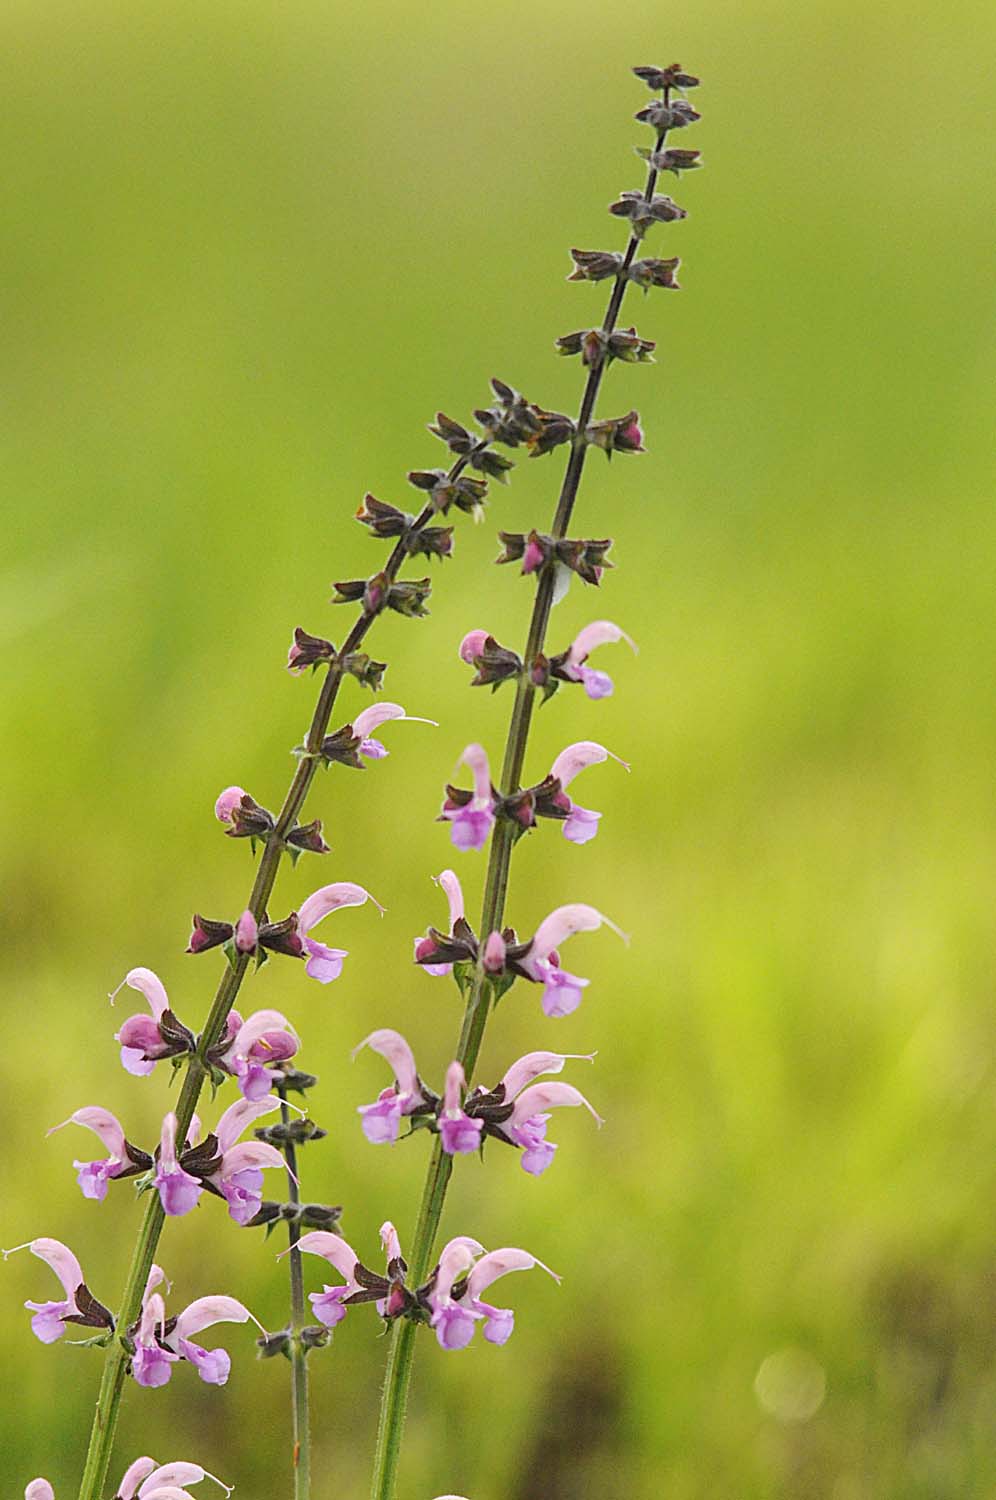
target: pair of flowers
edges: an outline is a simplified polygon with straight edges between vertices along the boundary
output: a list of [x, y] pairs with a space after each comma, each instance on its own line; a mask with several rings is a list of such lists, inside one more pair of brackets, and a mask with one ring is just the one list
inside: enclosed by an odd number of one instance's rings
[[200, 1141], [200, 1121], [195, 1115], [182, 1143], [177, 1140], [178, 1121], [172, 1111], [164, 1117], [156, 1159], [130, 1144], [119, 1121], [111, 1112], [98, 1106], [87, 1106], [76, 1111], [54, 1131], [72, 1123], [94, 1131], [109, 1152], [106, 1158], [88, 1162], [74, 1161], [83, 1197], [103, 1201], [109, 1181], [156, 1168], [150, 1184], [158, 1191], [165, 1214], [176, 1218], [193, 1210], [205, 1189], [226, 1201], [231, 1218], [244, 1227], [255, 1216], [262, 1201], [263, 1169], [285, 1166], [285, 1160], [277, 1148], [263, 1141], [244, 1142], [239, 1139], [252, 1122], [280, 1106], [277, 1097], [240, 1099], [225, 1110], [212, 1133]]
[[[576, 1010], [590, 981], [562, 969], [558, 947], [568, 938], [578, 932], [593, 931], [605, 924], [627, 941], [620, 928], [595, 908], [583, 903], [573, 903], [557, 908], [541, 922], [533, 937], [520, 945], [511, 929], [491, 933], [484, 942], [482, 958], [485, 971], [494, 978], [517, 977], [543, 985], [542, 1008], [547, 1016], [562, 1017]], [[437, 879], [449, 902], [450, 929], [448, 935], [431, 926], [425, 936], [415, 940], [414, 959], [430, 974], [438, 977], [450, 974], [455, 963], [476, 962], [480, 952], [479, 941], [467, 921], [461, 885], [454, 871], [445, 869]]]
[[300, 1238], [298, 1250], [319, 1255], [343, 1277], [342, 1285], [325, 1285], [322, 1292], [309, 1295], [315, 1316], [328, 1328], [336, 1327], [352, 1305], [373, 1301], [380, 1315], [389, 1321], [404, 1315], [431, 1324], [441, 1347], [450, 1351], [467, 1347], [479, 1322], [487, 1342], [503, 1345], [514, 1331], [514, 1311], [487, 1303], [483, 1295], [494, 1282], [510, 1272], [540, 1267], [556, 1281], [561, 1279], [530, 1252], [511, 1246], [486, 1253], [480, 1242], [462, 1235], [448, 1241], [430, 1278], [421, 1288], [409, 1289], [406, 1284], [407, 1269], [394, 1225], [388, 1221], [381, 1226], [380, 1239], [387, 1261], [387, 1275], [381, 1276], [365, 1267], [345, 1239], [327, 1231], [313, 1231]]
[[557, 1146], [545, 1139], [552, 1108], [581, 1106], [587, 1109], [599, 1125], [603, 1122], [587, 1099], [572, 1085], [553, 1081], [535, 1082], [545, 1074], [561, 1072], [568, 1059], [591, 1060], [595, 1054], [562, 1054], [537, 1050], [515, 1061], [492, 1091], [479, 1087], [464, 1098], [465, 1080], [462, 1064], [455, 1060], [449, 1067], [442, 1099], [427, 1090], [419, 1075], [412, 1050], [406, 1040], [395, 1030], [381, 1029], [368, 1035], [353, 1054], [367, 1046], [387, 1060], [396, 1075], [394, 1085], [382, 1091], [375, 1103], [359, 1107], [365, 1137], [376, 1145], [397, 1140], [402, 1118], [429, 1114], [436, 1115], [443, 1150], [452, 1155], [477, 1151], [488, 1134], [521, 1150], [521, 1166], [531, 1175], [539, 1175], [551, 1165]]
[[[232, 1361], [224, 1349], [208, 1350], [194, 1341], [194, 1335], [220, 1322], [258, 1322], [242, 1303], [227, 1295], [210, 1295], [196, 1299], [177, 1315], [167, 1320], [163, 1298], [158, 1289], [167, 1279], [159, 1266], [152, 1266], [143, 1296], [139, 1321], [123, 1335], [132, 1355], [130, 1371], [139, 1385], [160, 1386], [170, 1381], [173, 1364], [183, 1360], [193, 1364], [204, 1382], [223, 1386], [228, 1378]], [[61, 1338], [69, 1325], [100, 1329], [106, 1336], [114, 1331], [114, 1318], [93, 1296], [86, 1285], [80, 1264], [74, 1253], [60, 1241], [41, 1236], [15, 1249], [27, 1249], [49, 1266], [60, 1282], [65, 1296], [44, 1303], [28, 1301], [24, 1306], [32, 1312], [31, 1329], [40, 1341], [49, 1345]], [[4, 1251], [4, 1257], [16, 1252]]]
[[[185, 1487], [210, 1478], [229, 1495], [232, 1488], [197, 1464], [185, 1461], [174, 1461], [161, 1466], [152, 1457], [144, 1456], [134, 1461], [126, 1471], [115, 1493], [115, 1500], [192, 1500]], [[46, 1478], [37, 1478], [29, 1483], [24, 1492], [24, 1500], [55, 1500], [53, 1487]]]

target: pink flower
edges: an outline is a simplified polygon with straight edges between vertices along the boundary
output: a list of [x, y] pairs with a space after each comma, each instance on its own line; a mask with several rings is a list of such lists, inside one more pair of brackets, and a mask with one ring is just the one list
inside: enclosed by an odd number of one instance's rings
[[163, 1119], [156, 1174], [153, 1183], [159, 1193], [163, 1209], [167, 1216], [183, 1216], [195, 1207], [201, 1195], [202, 1189], [200, 1182], [181, 1166], [177, 1153], [176, 1134], [178, 1126], [177, 1116], [170, 1111]]
[[109, 1154], [105, 1159], [87, 1162], [73, 1161], [78, 1173], [78, 1183], [85, 1198], [102, 1202], [106, 1196], [108, 1183], [111, 1179], [146, 1170], [152, 1166], [152, 1158], [128, 1143], [122, 1127], [116, 1117], [108, 1111], [98, 1106], [89, 1106], [77, 1110], [65, 1121], [49, 1129], [48, 1136], [70, 1124], [77, 1124], [93, 1131], [101, 1140]]
[[553, 799], [556, 806], [568, 814], [562, 825], [563, 834], [568, 841], [578, 844], [585, 844], [596, 836], [602, 814], [576, 804], [566, 794], [566, 789], [575, 776], [591, 765], [600, 764], [611, 758], [628, 770], [628, 764], [596, 742], [582, 741], [567, 747], [554, 761], [550, 775], [560, 781], [561, 792]]
[[3, 1252], [4, 1259], [17, 1251], [25, 1248], [48, 1265], [61, 1283], [65, 1296], [60, 1300], [41, 1303], [27, 1301], [24, 1306], [35, 1315], [31, 1319], [31, 1330], [41, 1342], [48, 1344], [57, 1341], [65, 1332], [67, 1323], [105, 1330], [114, 1330], [114, 1320], [110, 1312], [97, 1301], [87, 1288], [79, 1262], [71, 1250], [60, 1241], [45, 1236]]
[[395, 720], [405, 720], [409, 722], [418, 722], [438, 727], [436, 721], [407, 715], [404, 709], [398, 704], [387, 702], [379, 702], [369, 707], [356, 716], [352, 723], [353, 736], [360, 741], [359, 754], [369, 759], [379, 760], [390, 754], [380, 741], [371, 737], [373, 733], [381, 724]]
[[467, 633], [462, 640], [458, 649], [459, 658], [469, 665], [474, 665], [481, 654], [490, 632], [483, 629], [476, 629]]
[[237, 786], [230, 786], [221, 792], [215, 803], [215, 815], [218, 821], [225, 823], [232, 823], [235, 808], [239, 806], [243, 797], [247, 795], [244, 788]]
[[389, 1061], [395, 1075], [395, 1085], [382, 1091], [375, 1103], [359, 1107], [363, 1132], [369, 1142], [376, 1144], [392, 1143], [397, 1140], [402, 1118], [422, 1108], [426, 1102], [412, 1051], [406, 1040], [396, 1031], [386, 1028], [371, 1032], [353, 1051], [353, 1058], [366, 1046]]
[[24, 1492], [24, 1500], [55, 1500], [54, 1491], [51, 1485], [46, 1479], [40, 1477], [31, 1481], [27, 1486]]
[[237, 1078], [240, 1091], [245, 1099], [256, 1100], [267, 1096], [273, 1082], [281, 1076], [279, 1064], [295, 1056], [300, 1044], [297, 1035], [287, 1018], [280, 1011], [266, 1009], [255, 1012], [244, 1022], [236, 1015], [237, 1027], [223, 1038], [224, 1050], [213, 1049], [210, 1060]]
[[509, 967], [516, 973], [534, 982], [543, 984], [542, 1006], [545, 1014], [558, 1018], [572, 1013], [579, 1005], [589, 981], [569, 973], [561, 968], [557, 949], [564, 940], [576, 933], [595, 930], [604, 924], [628, 941], [616, 924], [592, 907], [581, 903], [574, 903], [557, 909], [542, 922], [531, 940], [517, 948], [508, 950]]
[[414, 940], [414, 957], [426, 973], [435, 977], [447, 976], [452, 972], [454, 960], [461, 961], [475, 957], [476, 951], [472, 942], [473, 934], [466, 921], [463, 893], [458, 877], [452, 870], [446, 869], [435, 879], [446, 895], [449, 906], [449, 927], [446, 935], [431, 927], [426, 935]]
[[480, 1149], [484, 1120], [469, 1117], [463, 1110], [461, 1101], [466, 1082], [463, 1068], [458, 1061], [454, 1061], [447, 1071], [443, 1104], [439, 1117], [440, 1134], [443, 1149], [448, 1155], [472, 1153]]
[[214, 1131], [204, 1142], [197, 1144], [193, 1125], [183, 1152], [178, 1154], [176, 1146], [177, 1117], [171, 1113], [164, 1118], [155, 1184], [167, 1216], [182, 1216], [196, 1207], [205, 1184], [227, 1202], [230, 1216], [241, 1225], [247, 1224], [257, 1213], [261, 1204], [264, 1168], [285, 1167], [285, 1161], [278, 1149], [262, 1141], [240, 1142], [239, 1138], [255, 1119], [278, 1108], [279, 1101], [273, 1096], [260, 1099], [239, 1099], [222, 1114]]
[[611, 621], [596, 621], [582, 629], [568, 650], [559, 666], [558, 674], [569, 681], [582, 682], [589, 698], [596, 700], [610, 696], [614, 690], [612, 679], [605, 673], [589, 668], [585, 664], [590, 653], [599, 646], [624, 640], [635, 652], [637, 648], [630, 637]]
[[523, 1148], [521, 1164], [525, 1172], [539, 1176], [552, 1162], [557, 1146], [546, 1140], [547, 1124], [551, 1108], [584, 1106], [600, 1126], [604, 1122], [588, 1101], [574, 1086], [554, 1081], [544, 1081], [527, 1088], [516, 1098], [512, 1115], [497, 1128], [513, 1143]]
[[116, 1500], [157, 1500], [176, 1500], [177, 1495], [186, 1496], [186, 1486], [210, 1479], [229, 1494], [232, 1488], [197, 1464], [177, 1460], [160, 1467], [153, 1458], [143, 1457], [134, 1462], [126, 1472], [116, 1492]]
[[486, 842], [495, 819], [493, 790], [487, 754], [479, 744], [471, 744], [464, 750], [459, 763], [470, 767], [474, 783], [474, 792], [469, 794], [452, 787], [447, 787], [447, 795], [440, 817], [451, 822], [451, 835], [454, 846], [462, 850], [480, 850]]
[[345, 1299], [363, 1290], [355, 1277], [355, 1271], [360, 1262], [352, 1248], [338, 1235], [325, 1231], [312, 1231], [302, 1236], [296, 1245], [300, 1252], [318, 1254], [343, 1276], [343, 1285], [324, 1285], [322, 1293], [308, 1294], [315, 1317], [326, 1327], [333, 1328], [346, 1317]]
[[307, 936], [311, 929], [332, 912], [344, 907], [359, 906], [370, 900], [383, 914], [384, 908], [361, 886], [348, 882], [337, 882], [318, 889], [303, 902], [298, 912], [298, 929], [304, 949], [309, 955], [305, 970], [308, 975], [324, 984], [339, 978], [348, 951], [330, 948]]
[[[474, 1256], [482, 1248], [472, 1241], [450, 1241], [442, 1252], [433, 1290], [429, 1298], [432, 1309], [431, 1321], [441, 1347], [451, 1350], [464, 1348], [471, 1341], [477, 1321], [484, 1321], [484, 1339], [495, 1344], [505, 1344], [514, 1330], [513, 1310], [500, 1308], [483, 1301], [481, 1294], [500, 1277], [513, 1271], [531, 1269], [538, 1266], [559, 1282], [560, 1278], [539, 1260], [524, 1250], [507, 1247], [482, 1255], [475, 1263]], [[460, 1299], [453, 1299], [453, 1285], [469, 1271]]]
[[130, 1371], [139, 1385], [152, 1388], [164, 1385], [171, 1379], [173, 1365], [182, 1360], [192, 1363], [205, 1383], [223, 1385], [228, 1381], [231, 1365], [230, 1355], [223, 1348], [209, 1350], [194, 1342], [192, 1336], [219, 1322], [243, 1323], [250, 1320], [265, 1331], [245, 1306], [234, 1298], [217, 1294], [196, 1299], [179, 1314], [169, 1331], [163, 1298], [156, 1289], [165, 1282], [165, 1276], [160, 1267], [153, 1265], [144, 1291], [140, 1318], [130, 1333], [134, 1349]]
[[121, 1061], [126, 1070], [136, 1076], [146, 1076], [152, 1072], [157, 1061], [183, 1053], [193, 1048], [194, 1036], [173, 1016], [165, 988], [156, 974], [146, 967], [131, 969], [110, 997], [112, 1003], [122, 987], [126, 985], [142, 994], [148, 1003], [152, 1016], [137, 1014], [128, 1018], [115, 1035], [121, 1046]]

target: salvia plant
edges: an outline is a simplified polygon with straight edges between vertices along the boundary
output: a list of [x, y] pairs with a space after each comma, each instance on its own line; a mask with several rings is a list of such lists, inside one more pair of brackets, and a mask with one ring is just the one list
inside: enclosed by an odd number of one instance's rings
[[[556, 1020], [577, 1011], [589, 981], [569, 970], [561, 954], [572, 935], [616, 924], [589, 904], [563, 904], [522, 934], [507, 917], [511, 857], [519, 838], [549, 820], [575, 845], [596, 837], [601, 814], [573, 800], [575, 778], [616, 756], [591, 738], [570, 743], [550, 765], [525, 772], [533, 709], [567, 686], [596, 703], [614, 690], [598, 652], [629, 637], [617, 623], [596, 618], [569, 641], [550, 631], [551, 611], [573, 578], [596, 588], [610, 563], [611, 538], [574, 535], [572, 521], [588, 452], [641, 453], [644, 435], [637, 410], [596, 418], [596, 402], [611, 364], [650, 362], [655, 344], [619, 322], [627, 289], [677, 288], [678, 259], [640, 255], [647, 232], [685, 217], [685, 210], [656, 189], [662, 174], [678, 175], [699, 166], [699, 153], [668, 142], [700, 117], [684, 97], [699, 81], [676, 65], [634, 69], [655, 97], [635, 117], [651, 130], [645, 186], [620, 193], [609, 212], [629, 223], [624, 250], [571, 249], [572, 281], [609, 284], [603, 321], [557, 339], [560, 354], [579, 357], [585, 373], [578, 416], [545, 409], [496, 378], [490, 406], [473, 412], [476, 431], [440, 412], [430, 430], [449, 452], [450, 464], [407, 474], [422, 503], [415, 513], [366, 495], [356, 518], [390, 549], [372, 577], [336, 581], [332, 603], [357, 609], [340, 643], [297, 627], [286, 664], [291, 674], [318, 673], [318, 699], [282, 806], [274, 813], [237, 785], [220, 792], [213, 812], [229, 839], [247, 840], [259, 864], [242, 914], [195, 914], [186, 952], [222, 958], [217, 989], [199, 1034], [175, 1011], [163, 981], [148, 968], [131, 969], [118, 987], [135, 996], [136, 1013], [119, 1021], [115, 1036], [126, 1073], [181, 1082], [175, 1105], [164, 1110], [158, 1140], [133, 1142], [127, 1124], [102, 1104], [79, 1106], [55, 1130], [90, 1131], [104, 1154], [74, 1163], [80, 1190], [90, 1200], [116, 1199], [131, 1178], [147, 1202], [127, 1280], [112, 1314], [69, 1246], [42, 1234], [23, 1245], [39, 1259], [38, 1296], [60, 1283], [60, 1297], [27, 1303], [35, 1337], [48, 1344], [73, 1331], [105, 1351], [95, 1417], [78, 1494], [81, 1500], [105, 1496], [120, 1405], [130, 1382], [153, 1389], [179, 1378], [224, 1387], [232, 1364], [217, 1326], [256, 1323], [252, 1311], [224, 1289], [172, 1286], [158, 1261], [165, 1225], [210, 1196], [236, 1228], [286, 1231], [290, 1318], [282, 1330], [258, 1329], [258, 1353], [285, 1356], [291, 1369], [292, 1491], [299, 1500], [311, 1494], [307, 1361], [351, 1310], [368, 1303], [390, 1330], [372, 1480], [372, 1500], [393, 1497], [416, 1342], [429, 1336], [445, 1352], [463, 1349], [477, 1336], [501, 1346], [513, 1335], [514, 1315], [496, 1285], [511, 1272], [537, 1268], [560, 1280], [533, 1248], [482, 1245], [463, 1224], [436, 1250], [449, 1182], [459, 1156], [482, 1153], [490, 1140], [514, 1149], [527, 1174], [546, 1172], [558, 1147], [547, 1136], [553, 1110], [577, 1106], [600, 1118], [575, 1081], [592, 1053], [546, 1050], [545, 1024], [537, 1022], [538, 1049], [512, 1060], [499, 1078], [475, 1076], [485, 1027], [511, 989], [537, 994], [544, 1017]], [[372, 768], [389, 753], [381, 739], [410, 717], [400, 705], [377, 698], [339, 724], [335, 711], [343, 687], [379, 693], [386, 666], [364, 648], [385, 610], [415, 619], [425, 615], [431, 579], [407, 575], [412, 564], [452, 556], [455, 515], [482, 517], [492, 481], [506, 482], [517, 448], [535, 458], [563, 448], [567, 460], [550, 524], [524, 534], [501, 531], [499, 563], [513, 565], [535, 585], [523, 651], [501, 644], [484, 624], [468, 630], [457, 647], [474, 687], [511, 685], [511, 712], [497, 779], [486, 747], [473, 742], [463, 751], [461, 784], [445, 786], [440, 814], [457, 855], [488, 852], [483, 908], [476, 926], [468, 918], [458, 874], [446, 868], [425, 933], [414, 937], [414, 962], [432, 977], [457, 983], [464, 1015], [445, 1074], [428, 1084], [403, 1034], [379, 1025], [357, 1044], [386, 1064], [385, 1085], [371, 1102], [358, 1102], [357, 1149], [394, 1142], [403, 1130], [432, 1138], [420, 1209], [404, 1243], [389, 1219], [378, 1228], [382, 1259], [372, 1268], [339, 1232], [340, 1208], [304, 1196], [300, 1157], [324, 1135], [305, 1104], [318, 1080], [302, 1069], [294, 1023], [277, 1009], [236, 1009], [245, 982], [265, 961], [292, 961], [322, 986], [339, 978], [348, 952], [329, 945], [348, 910], [380, 903], [349, 880], [322, 884], [293, 912], [273, 900], [282, 859], [328, 854], [320, 820], [302, 821], [306, 798], [321, 767]], [[114, 1491], [117, 1500], [183, 1500], [190, 1486], [215, 1477], [195, 1461], [133, 1460]], [[26, 1500], [52, 1500], [50, 1482], [37, 1477], [25, 1489]], [[320, 1289], [304, 1292], [316, 1259]], [[234, 1098], [225, 1108], [211, 1102], [222, 1089]], [[360, 1226], [364, 1258], [375, 1235]]]

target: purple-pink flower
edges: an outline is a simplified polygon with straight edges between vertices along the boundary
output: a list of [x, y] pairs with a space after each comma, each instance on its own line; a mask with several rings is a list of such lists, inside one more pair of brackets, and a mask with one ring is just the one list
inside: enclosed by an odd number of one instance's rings
[[404, 720], [410, 722], [417, 722], [437, 727], [436, 721], [407, 714], [401, 705], [389, 702], [378, 702], [361, 711], [352, 722], [353, 736], [360, 741], [358, 753], [368, 759], [377, 760], [387, 757], [389, 752], [379, 740], [371, 736], [383, 724], [389, 721]]
[[614, 690], [614, 684], [608, 674], [586, 666], [587, 659], [591, 652], [601, 645], [626, 641], [635, 652], [636, 647], [633, 641], [620, 627], [609, 621], [601, 620], [592, 623], [581, 630], [559, 664], [559, 675], [569, 681], [581, 682], [589, 698], [596, 700], [610, 696]]
[[201, 1379], [207, 1384], [224, 1385], [229, 1378], [231, 1363], [230, 1355], [223, 1348], [207, 1349], [193, 1341], [193, 1336], [220, 1322], [244, 1323], [251, 1320], [264, 1332], [260, 1324], [242, 1303], [226, 1295], [216, 1294], [197, 1299], [186, 1307], [175, 1319], [167, 1319], [164, 1301], [157, 1289], [167, 1279], [159, 1266], [153, 1264], [144, 1291], [140, 1319], [128, 1333], [132, 1350], [131, 1373], [138, 1384], [145, 1387], [157, 1387], [167, 1384], [171, 1378], [173, 1365], [182, 1360], [192, 1363]]
[[373, 1144], [392, 1143], [397, 1140], [402, 1118], [424, 1108], [426, 1101], [410, 1045], [398, 1032], [387, 1027], [370, 1033], [353, 1051], [353, 1058], [366, 1046], [389, 1061], [395, 1076], [395, 1084], [383, 1090], [374, 1103], [358, 1107], [364, 1135]]
[[[525, 1055], [512, 1064], [495, 1090], [488, 1094], [479, 1088], [468, 1098], [467, 1105], [472, 1111], [479, 1104], [488, 1132], [499, 1136], [522, 1149], [521, 1166], [528, 1173], [538, 1176], [549, 1167], [558, 1148], [546, 1139], [547, 1123], [553, 1108], [582, 1106], [588, 1110], [599, 1126], [604, 1122], [586, 1098], [574, 1086], [550, 1080], [535, 1082], [543, 1074], [561, 1072], [566, 1060], [592, 1060], [595, 1054], [562, 1054], [536, 1050]], [[511, 1114], [502, 1119], [508, 1104], [513, 1105]]]
[[355, 1277], [355, 1271], [360, 1262], [354, 1251], [339, 1235], [326, 1231], [311, 1231], [301, 1237], [297, 1244], [298, 1251], [319, 1255], [343, 1277], [343, 1285], [323, 1285], [323, 1292], [308, 1294], [315, 1317], [326, 1327], [333, 1328], [345, 1318], [347, 1310], [345, 1300], [363, 1289]]
[[345, 907], [359, 906], [370, 900], [383, 914], [384, 908], [362, 886], [349, 882], [339, 882], [324, 886], [312, 893], [302, 904], [297, 914], [297, 932], [304, 951], [308, 956], [305, 968], [307, 974], [323, 985], [339, 978], [348, 951], [328, 947], [308, 936], [311, 930], [330, 913]]
[[[209, 1479], [231, 1494], [232, 1488], [197, 1464], [181, 1461], [160, 1465], [151, 1457], [141, 1457], [129, 1466], [115, 1493], [115, 1500], [192, 1500], [185, 1487]], [[46, 1479], [39, 1477], [29, 1483], [24, 1492], [25, 1500], [54, 1500], [54, 1490]]]
[[466, 1085], [464, 1070], [459, 1061], [454, 1060], [447, 1071], [443, 1102], [438, 1118], [443, 1150], [449, 1155], [473, 1153], [480, 1148], [484, 1121], [467, 1116], [462, 1106], [462, 1098]]
[[616, 924], [592, 907], [582, 903], [575, 903], [555, 909], [540, 925], [533, 938], [524, 944], [508, 949], [506, 962], [510, 971], [529, 980], [543, 985], [542, 1008], [549, 1017], [563, 1017], [576, 1010], [590, 981], [567, 972], [561, 967], [558, 949], [560, 944], [575, 933], [595, 930], [604, 925], [608, 926], [627, 942], [626, 936]]
[[450, 822], [452, 843], [460, 850], [480, 850], [486, 842], [495, 819], [495, 800], [487, 754], [481, 745], [475, 743], [467, 746], [460, 758], [460, 763], [468, 766], [472, 774], [474, 789], [472, 794], [449, 785], [440, 817]]
[[[443, 1248], [430, 1295], [431, 1321], [441, 1347], [448, 1350], [463, 1349], [471, 1342], [477, 1322], [483, 1322], [485, 1340], [500, 1345], [507, 1342], [514, 1330], [514, 1312], [510, 1309], [497, 1307], [483, 1300], [482, 1294], [499, 1278], [513, 1271], [540, 1267], [556, 1281], [561, 1279], [549, 1267], [525, 1250], [508, 1246], [475, 1258], [482, 1248], [475, 1242], [462, 1237], [451, 1241]], [[454, 1297], [453, 1290], [458, 1283], [461, 1289], [459, 1298]]]
[[575, 803], [566, 793], [566, 788], [579, 773], [590, 766], [603, 763], [608, 759], [614, 760], [629, 771], [629, 765], [597, 742], [582, 741], [567, 747], [554, 761], [550, 775], [559, 781], [561, 790], [553, 799], [554, 805], [567, 814], [562, 824], [563, 835], [568, 841], [578, 844], [585, 844], [596, 836], [602, 814]]
[[177, 1019], [171, 1010], [166, 990], [158, 976], [148, 968], [138, 967], [131, 970], [110, 997], [112, 1003], [122, 987], [126, 985], [142, 994], [148, 1003], [151, 1015], [137, 1014], [128, 1018], [114, 1036], [121, 1046], [121, 1061], [126, 1070], [136, 1076], [146, 1076], [152, 1072], [157, 1061], [188, 1051], [194, 1044], [194, 1037]]
[[210, 1060], [236, 1078], [242, 1095], [249, 1100], [261, 1099], [269, 1093], [272, 1083], [280, 1079], [280, 1064], [295, 1056], [300, 1044], [296, 1032], [285, 1016], [277, 1010], [265, 1009], [254, 1013], [245, 1020], [236, 1012], [230, 1012], [222, 1043], [211, 1052]]
[[78, 1173], [78, 1183], [85, 1198], [102, 1202], [106, 1196], [108, 1183], [111, 1179], [134, 1174], [152, 1167], [152, 1159], [147, 1153], [132, 1146], [127, 1140], [122, 1125], [112, 1113], [98, 1106], [89, 1106], [78, 1109], [65, 1121], [46, 1132], [49, 1136], [71, 1123], [91, 1130], [99, 1137], [109, 1154], [105, 1158], [87, 1162], [73, 1161]]
[[193, 1121], [184, 1151], [178, 1153], [176, 1139], [177, 1121], [172, 1112], [164, 1118], [154, 1186], [158, 1189], [165, 1213], [170, 1216], [182, 1216], [195, 1207], [204, 1188], [225, 1199], [231, 1217], [243, 1227], [255, 1216], [262, 1203], [263, 1169], [285, 1166], [284, 1158], [277, 1148], [262, 1141], [241, 1142], [239, 1138], [255, 1119], [278, 1108], [278, 1098], [267, 1097], [262, 1099], [239, 1099], [222, 1114], [212, 1134], [199, 1144]]
[[[430, 929], [427, 934], [414, 940], [414, 957], [426, 973], [435, 977], [447, 976], [452, 972], [454, 943], [456, 944], [456, 956], [461, 960], [474, 956], [470, 945], [466, 943], [466, 937], [471, 934], [466, 922], [464, 899], [460, 882], [454, 871], [446, 869], [435, 880], [447, 896], [449, 908], [449, 927], [446, 934], [441, 934], [435, 929]], [[457, 931], [459, 923], [466, 930], [460, 935]]]
[[231, 823], [235, 809], [240, 805], [243, 797], [247, 795], [244, 788], [233, 785], [222, 791], [216, 800], [214, 812], [217, 820], [223, 823]]
[[40, 1237], [3, 1252], [4, 1259], [21, 1249], [29, 1249], [33, 1255], [45, 1262], [58, 1278], [65, 1294], [63, 1298], [46, 1302], [27, 1301], [24, 1306], [33, 1313], [31, 1328], [36, 1337], [43, 1343], [53, 1343], [63, 1336], [69, 1323], [84, 1327], [113, 1330], [114, 1320], [109, 1310], [96, 1300], [86, 1285], [78, 1259], [64, 1243], [49, 1237]]

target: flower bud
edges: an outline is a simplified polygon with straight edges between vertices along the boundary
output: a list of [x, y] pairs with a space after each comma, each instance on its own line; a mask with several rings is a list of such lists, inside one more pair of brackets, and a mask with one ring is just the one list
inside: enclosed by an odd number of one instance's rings
[[623, 264], [624, 256], [618, 252], [590, 251], [572, 248], [570, 253], [574, 263], [574, 271], [566, 278], [570, 281], [588, 280], [598, 282], [618, 274]]
[[630, 266], [627, 274], [630, 280], [647, 291], [651, 286], [669, 289], [680, 289], [675, 276], [681, 260], [677, 257], [667, 259], [645, 259], [634, 261]]
[[330, 661], [336, 654], [334, 645], [326, 639], [311, 635], [300, 627], [296, 627], [293, 640], [289, 650], [287, 666], [290, 672], [299, 673], [309, 666], [314, 666], [323, 661]]
[[237, 951], [241, 954], [253, 953], [257, 945], [258, 935], [258, 925], [252, 912], [247, 909], [239, 919], [235, 929], [235, 942]]
[[656, 150], [639, 146], [636, 151], [656, 172], [670, 172], [677, 177], [681, 173], [701, 166], [699, 150], [667, 149]]
[[193, 928], [186, 951], [191, 954], [199, 953], [228, 942], [232, 938], [234, 930], [231, 923], [213, 921], [196, 914], [193, 918]]
[[460, 424], [438, 411], [435, 424], [429, 424], [428, 431], [443, 441], [452, 452], [460, 456], [469, 456], [476, 445], [477, 440]]
[[365, 653], [351, 653], [341, 658], [340, 664], [343, 671], [355, 677], [361, 687], [368, 687], [374, 692], [381, 690], [383, 675], [388, 664], [376, 661]]
[[306, 852], [321, 854], [329, 852], [329, 847], [325, 842], [322, 836], [322, 822], [318, 818], [305, 825], [301, 825], [290, 832], [287, 836], [285, 842], [293, 848]]
[[355, 518], [368, 527], [376, 537], [384, 539], [400, 536], [413, 524], [414, 516], [376, 498], [368, 492], [355, 514]]
[[586, 437], [588, 442], [603, 449], [610, 457], [613, 452], [643, 452], [643, 435], [640, 425], [638, 413], [634, 410], [619, 418], [603, 420], [589, 425], [586, 431]]
[[634, 117], [640, 122], [649, 124], [661, 134], [669, 130], [682, 128], [700, 119], [701, 115], [685, 100], [679, 99], [666, 103], [662, 101], [654, 101], [644, 109], [638, 112]]
[[621, 194], [618, 200], [610, 205], [609, 212], [616, 216], [629, 219], [633, 234], [640, 239], [654, 222], [670, 222], [686, 218], [688, 212], [676, 204], [667, 195], [655, 195], [648, 200], [642, 191], [632, 190]]
[[649, 66], [632, 68], [633, 73], [644, 81], [651, 90], [659, 91], [675, 87], [685, 89], [699, 86], [700, 79], [685, 72], [677, 63], [664, 68]]
[[485, 971], [491, 974], [499, 974], [504, 968], [505, 962], [506, 946], [504, 938], [501, 932], [493, 931], [489, 936], [484, 946], [483, 955], [483, 964]]

